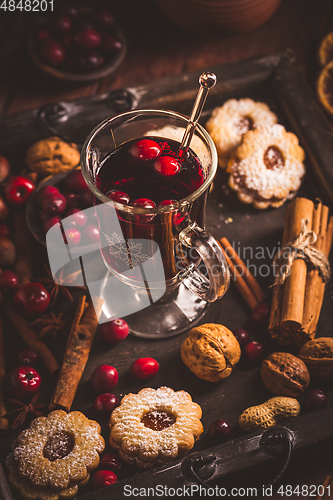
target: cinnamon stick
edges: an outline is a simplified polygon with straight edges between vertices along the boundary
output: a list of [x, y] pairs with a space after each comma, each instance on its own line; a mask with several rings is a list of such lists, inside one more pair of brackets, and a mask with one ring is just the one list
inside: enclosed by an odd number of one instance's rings
[[24, 212], [18, 212], [13, 214], [12, 220], [13, 226], [13, 237], [16, 249], [16, 260], [14, 265], [15, 273], [19, 276], [21, 285], [28, 283], [31, 279], [33, 275], [32, 262], [31, 239], [30, 233], [27, 226]]
[[7, 430], [9, 426], [7, 419], [2, 417], [8, 412], [6, 406], [3, 400], [3, 394], [2, 389], [5, 376], [5, 358], [4, 345], [3, 332], [2, 319], [0, 316], [0, 430]]
[[259, 302], [245, 281], [243, 277], [239, 272], [221, 244], [219, 243], [228, 264], [231, 276], [234, 279], [235, 285], [245, 300], [252, 309], [257, 306]]
[[93, 303], [92, 299], [85, 310], [85, 295], [79, 301], [74, 319], [68, 339], [63, 362], [55, 390], [53, 394], [49, 409], [52, 410], [59, 408], [70, 411], [71, 406], [88, 359], [95, 333], [102, 310], [103, 300], [99, 298], [95, 298]]
[[30, 327], [27, 320], [18, 313], [10, 306], [6, 304], [6, 308], [3, 308], [9, 319], [20, 335], [29, 347], [36, 351], [40, 358], [43, 363], [50, 373], [52, 374], [60, 368], [55, 358], [52, 353], [44, 343], [39, 339], [37, 334]]
[[227, 238], [223, 237], [220, 241], [225, 252], [242, 272], [241, 273], [245, 281], [255, 296], [258, 302], [260, 303], [266, 300], [266, 295], [255, 278], [246, 266], [235, 250], [229, 242]]

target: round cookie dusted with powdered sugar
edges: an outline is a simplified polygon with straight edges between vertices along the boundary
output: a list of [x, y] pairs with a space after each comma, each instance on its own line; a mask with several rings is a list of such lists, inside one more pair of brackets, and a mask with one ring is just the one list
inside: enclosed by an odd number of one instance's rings
[[291, 199], [296, 193], [300, 186], [305, 172], [303, 161], [305, 156], [304, 151], [299, 145], [298, 139], [295, 134], [286, 131], [282, 125], [276, 124], [270, 127], [259, 127], [255, 130], [249, 131], [244, 135], [242, 144], [236, 149], [229, 163], [227, 170], [230, 174], [228, 182], [230, 187], [238, 193], [238, 197], [242, 203], [252, 203], [256, 209], [265, 209], [270, 206], [275, 207], [281, 206], [287, 199]]
[[203, 427], [200, 420], [202, 414], [201, 407], [192, 401], [191, 395], [184, 391], [175, 391], [167, 387], [161, 387], [157, 390], [150, 388], [143, 389], [137, 394], [129, 394], [123, 397], [120, 405], [111, 413], [110, 426], [111, 431], [110, 442], [112, 448], [119, 450], [119, 454], [124, 461], [131, 464], [136, 464], [142, 468], [146, 468], [167, 463], [190, 450], [203, 431]]
[[56, 500], [60, 498], [69, 498], [76, 495], [79, 485], [83, 484], [88, 480], [90, 472], [99, 465], [99, 454], [103, 452], [105, 445], [104, 438], [100, 435], [101, 429], [98, 423], [92, 420], [88, 420], [81, 412], [73, 412], [67, 413], [61, 410], [55, 410], [46, 417], [39, 417], [33, 420], [28, 428], [19, 435], [13, 446], [13, 451], [7, 459], [7, 465], [10, 470], [9, 480], [13, 486], [19, 490], [23, 498], [30, 499]]
[[236, 148], [241, 144], [244, 134], [249, 130], [255, 129], [259, 126], [270, 126], [278, 122], [277, 117], [264, 102], [256, 102], [248, 98], [239, 100], [233, 99], [226, 101], [222, 107], [215, 108], [210, 118], [206, 124], [206, 128], [213, 140], [216, 146], [219, 158], [219, 164], [223, 169], [227, 168], [229, 158]]

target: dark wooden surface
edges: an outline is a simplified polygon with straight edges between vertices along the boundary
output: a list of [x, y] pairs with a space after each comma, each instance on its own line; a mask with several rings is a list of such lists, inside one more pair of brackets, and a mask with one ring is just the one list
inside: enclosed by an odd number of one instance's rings
[[[319, 41], [328, 30], [333, 28], [333, 4], [331, 0], [284, 0], [275, 15], [263, 26], [254, 32], [246, 35], [226, 36], [221, 33], [215, 33], [205, 37], [184, 33], [163, 18], [150, 1], [135, 2], [127, 1], [119, 2], [114, 8], [118, 21], [127, 35], [129, 48], [127, 57], [115, 77], [84, 86], [70, 85], [51, 80], [34, 69], [23, 52], [9, 73], [0, 83], [0, 112], [1, 116], [32, 108], [48, 102], [72, 99], [124, 86], [132, 86], [153, 81], [161, 77], [197, 70], [201, 68], [226, 62], [231, 62], [258, 55], [290, 48], [294, 51], [303, 71], [313, 86], [318, 70], [316, 59], [316, 52]], [[318, 484], [327, 472], [333, 473], [333, 460], [331, 452], [331, 443], [325, 443], [306, 452], [295, 454], [292, 464], [283, 480], [283, 484]], [[244, 472], [240, 480], [246, 485], [247, 480], [254, 475], [261, 481], [263, 470], [256, 470], [249, 473]], [[130, 356], [134, 358], [142, 353], [132, 351]], [[177, 338], [173, 348], [178, 349], [179, 340]], [[277, 499], [282, 497], [276, 494], [272, 497]], [[241, 384], [241, 373], [237, 381]], [[234, 290], [231, 294], [236, 298]]]

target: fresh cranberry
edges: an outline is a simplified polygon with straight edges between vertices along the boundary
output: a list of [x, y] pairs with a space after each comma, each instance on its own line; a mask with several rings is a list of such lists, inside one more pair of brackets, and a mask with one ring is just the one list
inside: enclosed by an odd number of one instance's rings
[[110, 414], [120, 403], [118, 397], [113, 394], [109, 393], [105, 393], [96, 397], [94, 404], [94, 410], [97, 412], [107, 412]]
[[98, 47], [101, 43], [101, 36], [95, 29], [88, 27], [84, 28], [82, 28], [76, 35], [75, 40], [78, 45], [82, 47], [90, 49], [94, 49]]
[[64, 213], [66, 209], [66, 201], [63, 195], [54, 193], [53, 193], [48, 196], [43, 198], [41, 205], [42, 210], [46, 212], [49, 216], [60, 215]]
[[50, 38], [50, 33], [48, 29], [44, 26], [39, 26], [41, 27], [38, 27], [35, 33], [36, 40], [37, 40], [40, 42], [44, 42]]
[[10, 179], [6, 185], [4, 191], [6, 199], [11, 205], [18, 206], [24, 204], [28, 199], [30, 195], [35, 189], [35, 185], [30, 179], [23, 177], [19, 176], [15, 176]]
[[74, 21], [78, 20], [79, 16], [80, 15], [79, 10], [76, 6], [72, 5], [66, 5], [62, 7], [61, 12], [63, 14], [69, 17]]
[[304, 402], [305, 406], [308, 411], [312, 411], [320, 409], [325, 407], [327, 403], [326, 397], [324, 393], [320, 390], [312, 389], [306, 396]]
[[220, 419], [213, 421], [209, 426], [208, 430], [208, 434], [209, 438], [219, 440], [219, 441], [226, 440], [230, 434], [231, 433], [231, 429], [230, 425], [226, 421], [222, 419]]
[[101, 50], [107, 55], [113, 54], [120, 50], [122, 47], [122, 43], [118, 39], [107, 33], [103, 33], [102, 38]]
[[[73, 35], [70, 33], [68, 33], [61, 38], [61, 41], [64, 46], [68, 48], [72, 46], [73, 44]], [[69, 55], [66, 59], [66, 61], [64, 67], [68, 68], [69, 69], [73, 64], [71, 60]]]
[[247, 344], [248, 344], [250, 340], [250, 336], [248, 332], [244, 329], [240, 328], [233, 330], [233, 333], [239, 343], [241, 347], [243, 347]]
[[264, 348], [262, 344], [258, 342], [254, 341], [248, 342], [245, 348], [245, 353], [247, 357], [249, 360], [254, 362], [258, 361], [262, 359], [264, 355]]
[[117, 454], [108, 452], [110, 453], [105, 453], [102, 457], [100, 463], [100, 467], [105, 470], [111, 470], [115, 472], [119, 470], [122, 466], [122, 463], [120, 458]]
[[37, 191], [35, 196], [37, 204], [41, 205], [42, 202], [44, 198], [48, 197], [51, 195], [60, 195], [60, 191], [59, 190], [56, 186], [50, 185], [44, 185]]
[[72, 24], [72, 19], [68, 16], [62, 13], [61, 13], [56, 16], [56, 17], [53, 22], [53, 27], [58, 33], [63, 34], [69, 33], [71, 31], [73, 23]]
[[108, 193], [107, 192], [107, 197], [113, 201], [126, 205], [128, 205], [130, 202], [130, 197], [127, 193], [120, 191], [114, 190]]
[[90, 243], [95, 243], [99, 242], [100, 236], [98, 227], [94, 224], [87, 224], [83, 230], [82, 233], [82, 237], [85, 242]]
[[103, 340], [109, 343], [116, 343], [126, 338], [129, 332], [129, 328], [127, 322], [122, 319], [115, 319], [108, 322], [102, 324], [100, 328], [100, 335]]
[[57, 66], [63, 63], [66, 57], [66, 53], [64, 48], [57, 40], [50, 38], [45, 42], [41, 48], [41, 52], [46, 61], [54, 66]]
[[64, 196], [66, 200], [66, 206], [68, 210], [75, 208], [79, 208], [80, 206], [81, 200], [80, 195], [73, 193], [65, 193]]
[[24, 399], [30, 397], [36, 393], [39, 389], [41, 384], [41, 378], [37, 371], [33, 368], [24, 364], [23, 366], [16, 367], [9, 372], [6, 378], [6, 387], [11, 396], [20, 399]]
[[269, 320], [270, 310], [267, 304], [263, 303], [258, 305], [253, 309], [252, 309], [250, 317], [250, 321], [254, 324], [261, 327], [267, 327], [268, 325]]
[[87, 216], [84, 211], [81, 210], [77, 208], [73, 208], [66, 212], [64, 216], [64, 218], [70, 217], [70, 220], [65, 221], [71, 226], [69, 227], [76, 227], [74, 228], [82, 227], [86, 224], [87, 220]]
[[176, 158], [169, 156], [163, 156], [154, 162], [154, 168], [156, 172], [164, 176], [171, 176], [175, 175], [180, 171], [181, 167], [179, 162]]
[[6, 292], [10, 292], [15, 291], [18, 289], [19, 285], [19, 278], [16, 273], [11, 270], [5, 270], [0, 273], [0, 290]]
[[80, 66], [83, 70], [88, 71], [94, 71], [100, 68], [105, 64], [105, 60], [103, 56], [97, 52], [92, 50], [91, 50], [82, 54], [80, 58]]
[[43, 223], [42, 227], [44, 234], [48, 234], [47, 233], [51, 227], [52, 227], [56, 224], [61, 224], [61, 220], [59, 216], [55, 216], [46, 220]]
[[94, 14], [94, 20], [103, 28], [111, 28], [114, 23], [114, 18], [112, 14], [109, 10], [105, 9], [97, 9]]
[[118, 379], [118, 374], [117, 370], [113, 367], [108, 365], [101, 365], [96, 368], [92, 374], [91, 378], [92, 386], [96, 392], [101, 393], [109, 392], [117, 385]]
[[129, 149], [129, 153], [134, 157], [141, 160], [150, 160], [159, 157], [162, 151], [160, 145], [156, 142], [152, 140], [148, 139], [141, 139], [133, 144]]
[[117, 477], [115, 473], [111, 471], [107, 470], [99, 470], [93, 474], [90, 480], [90, 483], [91, 489], [96, 490], [115, 483], [117, 482]]
[[81, 240], [81, 234], [79, 230], [75, 228], [70, 228], [66, 230], [65, 231], [65, 236], [68, 244], [71, 245], [75, 246], [79, 244]]
[[17, 356], [17, 360], [20, 365], [28, 365], [30, 366], [36, 364], [38, 360], [38, 356], [36, 352], [32, 349], [28, 347], [26, 347], [19, 351], [18, 355]]
[[160, 202], [159, 202], [158, 206], [166, 206], [171, 205], [177, 202], [175, 201], [177, 200], [173, 200], [171, 199], [169, 200], [163, 200]]
[[92, 197], [90, 191], [87, 189], [80, 194], [80, 200], [84, 208], [88, 208], [92, 206]]
[[9, 237], [10, 235], [10, 229], [8, 225], [6, 224], [0, 224], [0, 237]]
[[66, 177], [64, 182], [66, 189], [70, 192], [74, 193], [79, 194], [83, 191], [87, 190], [88, 188], [83, 176], [81, 170], [72, 170]]
[[156, 207], [156, 204], [152, 200], [145, 198], [139, 198], [132, 203], [132, 206], [142, 208], [150, 208], [152, 209]]
[[22, 286], [15, 294], [13, 299], [14, 303], [25, 315], [29, 317], [42, 314], [48, 306], [50, 301], [50, 296], [47, 290], [39, 283], [29, 282]]
[[157, 373], [159, 369], [159, 364], [155, 359], [147, 357], [148, 358], [140, 358], [135, 361], [132, 365], [130, 369], [130, 373], [133, 378], [140, 380], [147, 380], [153, 378]]

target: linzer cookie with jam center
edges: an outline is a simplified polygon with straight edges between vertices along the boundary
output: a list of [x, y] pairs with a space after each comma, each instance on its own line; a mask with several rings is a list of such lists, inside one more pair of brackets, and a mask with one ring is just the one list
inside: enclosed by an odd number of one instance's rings
[[244, 135], [242, 144], [237, 148], [229, 162], [227, 170], [230, 174], [228, 182], [230, 187], [238, 193], [238, 197], [241, 202], [248, 204], [252, 203], [256, 209], [265, 209], [270, 206], [279, 207], [287, 200], [293, 198], [300, 186], [305, 173], [305, 168], [303, 163], [305, 155], [303, 150], [299, 145], [298, 139], [295, 134], [286, 131], [282, 125], [276, 124], [270, 127], [260, 127], [249, 131]]
[[192, 449], [195, 442], [203, 431], [203, 427], [200, 420], [202, 413], [201, 407], [192, 401], [191, 395], [184, 391], [174, 391], [166, 386], [158, 389], [144, 388], [137, 394], [129, 394], [123, 397], [120, 405], [111, 413], [110, 426], [111, 431], [110, 442], [112, 449], [119, 450], [119, 454], [124, 461], [130, 464], [135, 464], [142, 468], [147, 468], [168, 463], [178, 456], [182, 455]]
[[228, 161], [231, 155], [237, 147], [241, 144], [244, 134], [249, 130], [255, 129], [259, 126], [270, 126], [278, 122], [277, 117], [264, 102], [256, 102], [248, 98], [239, 100], [233, 99], [226, 101], [222, 107], [215, 108], [210, 118], [206, 124], [206, 127], [214, 142], [218, 153], [220, 167], [226, 169], [228, 165]]
[[101, 429], [98, 423], [92, 420], [88, 420], [81, 412], [66, 413], [60, 409], [51, 413], [46, 417], [38, 417], [31, 422], [30, 427], [21, 433], [13, 445], [13, 452], [7, 457], [6, 464], [10, 471], [9, 480], [13, 487], [20, 490], [22, 497], [26, 499], [47, 500], [56, 500], [60, 498], [70, 498], [76, 495], [78, 488], [89, 480], [89, 473], [99, 465], [99, 454], [103, 452], [105, 445], [104, 440], [100, 433]]

